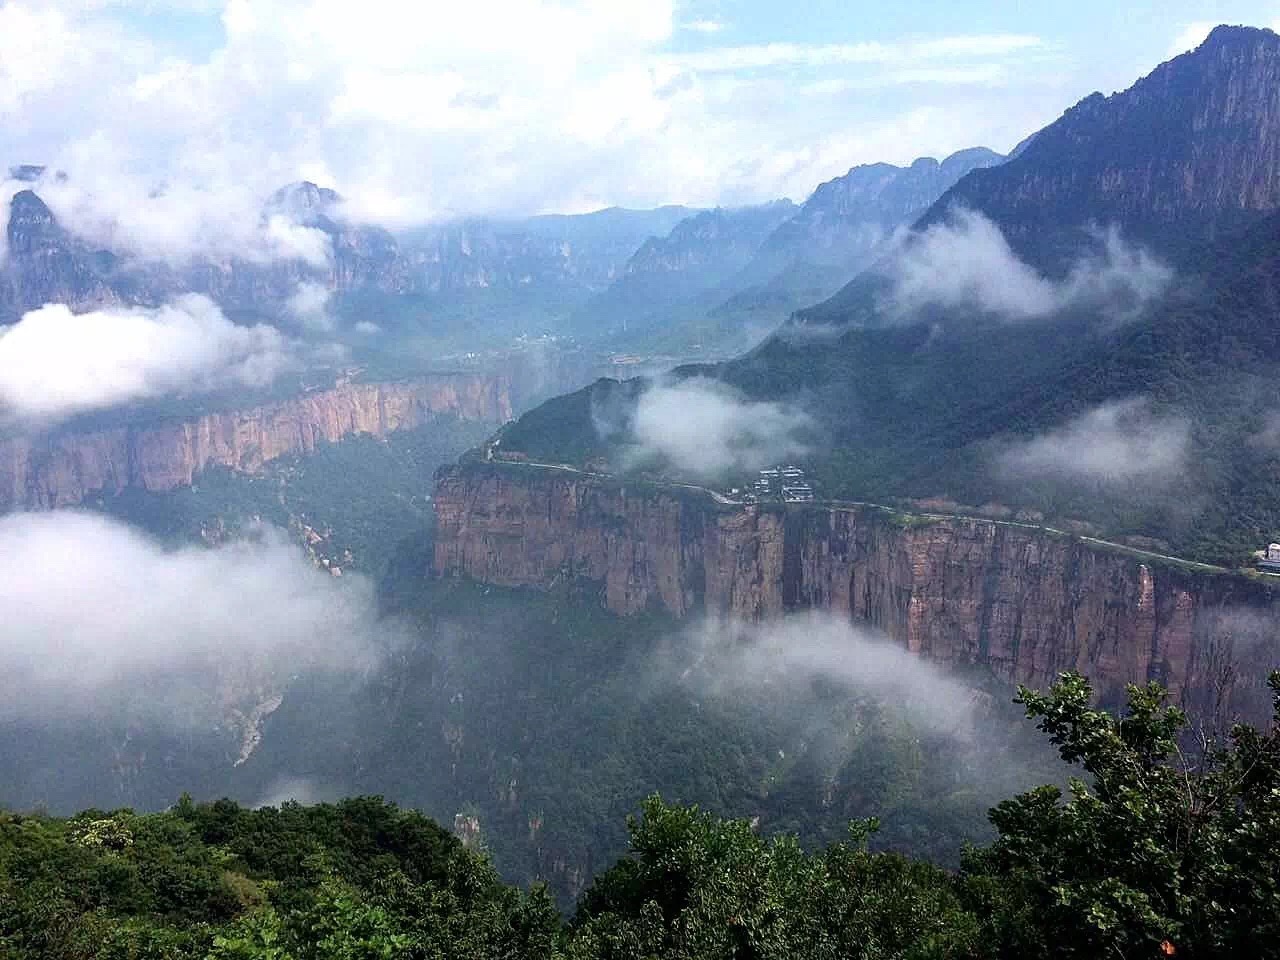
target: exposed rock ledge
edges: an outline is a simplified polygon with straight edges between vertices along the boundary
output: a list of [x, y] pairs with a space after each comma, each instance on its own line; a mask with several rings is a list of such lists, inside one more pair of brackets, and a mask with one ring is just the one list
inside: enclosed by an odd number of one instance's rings
[[681, 617], [704, 611], [756, 619], [803, 607], [825, 607], [878, 627], [912, 651], [943, 662], [986, 665], [1007, 680], [1044, 686], [1063, 670], [1078, 669], [1092, 678], [1104, 697], [1114, 697], [1125, 682], [1159, 679], [1186, 702], [1211, 698], [1229, 675], [1228, 704], [1253, 716], [1266, 703], [1262, 683], [1267, 669], [1280, 665], [1280, 645], [1270, 624], [1273, 588], [1243, 576], [1207, 573], [1143, 558], [1041, 529], [967, 518], [914, 519], [872, 507], [794, 506], [726, 506], [692, 492], [623, 484], [578, 474], [526, 466], [471, 463], [443, 469], [437, 476], [434, 572], [501, 585], [547, 589], [570, 581], [597, 595], [608, 609], [624, 616], [653, 607]]
[[190, 484], [200, 470], [216, 465], [253, 473], [272, 460], [285, 455], [311, 452], [319, 444], [362, 433], [383, 437], [395, 431], [417, 427], [442, 414], [497, 424], [511, 417], [510, 389], [506, 378], [479, 374], [440, 374], [396, 383], [348, 383], [253, 408], [139, 426], [126, 426], [90, 432], [62, 432], [36, 437], [18, 437], [0, 441], [0, 510], [49, 508], [78, 504], [94, 492], [119, 492], [128, 487], [164, 492]]

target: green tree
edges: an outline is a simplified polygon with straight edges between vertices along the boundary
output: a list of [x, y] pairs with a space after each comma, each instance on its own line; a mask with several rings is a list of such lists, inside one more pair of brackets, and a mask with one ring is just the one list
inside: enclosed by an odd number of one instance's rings
[[1081, 765], [1089, 778], [1072, 780], [1067, 798], [1055, 787], [1042, 787], [1000, 804], [990, 815], [1000, 835], [990, 848], [968, 856], [969, 886], [1005, 955], [1077, 957], [1280, 957], [1280, 672], [1270, 677], [1276, 714], [1269, 732], [1238, 724], [1224, 746], [1202, 745], [1192, 761], [1181, 748], [1188, 717], [1166, 702], [1166, 692], [1156, 683], [1128, 688], [1128, 708], [1121, 718], [1092, 706], [1089, 682], [1077, 674], [1065, 674], [1046, 696], [1022, 688], [1018, 698], [1068, 763]]

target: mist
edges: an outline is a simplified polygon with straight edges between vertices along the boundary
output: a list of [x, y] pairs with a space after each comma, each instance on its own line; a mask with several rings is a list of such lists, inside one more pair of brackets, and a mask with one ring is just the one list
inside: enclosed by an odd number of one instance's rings
[[891, 283], [883, 306], [889, 313], [906, 319], [928, 307], [977, 309], [1009, 322], [1042, 318], [1070, 309], [1089, 309], [1112, 321], [1134, 317], [1167, 290], [1174, 277], [1172, 270], [1143, 249], [1128, 244], [1115, 227], [1093, 232], [1095, 249], [1076, 260], [1063, 280], [1051, 280], [1017, 257], [1000, 228], [983, 214], [967, 209], [953, 209], [947, 220], [899, 239], [897, 249], [878, 268]]
[[335, 578], [313, 567], [282, 532], [266, 527], [255, 536], [212, 549], [195, 547], [168, 550], [129, 527], [95, 514], [62, 511], [11, 515], [0, 519], [0, 541], [7, 559], [0, 573], [0, 607], [6, 614], [0, 637], [0, 717], [41, 723], [70, 722], [111, 714], [124, 706], [162, 728], [207, 727], [282, 693], [292, 677], [314, 670], [360, 674], [377, 665], [383, 651], [400, 642], [399, 626], [379, 619], [372, 584], [358, 575]]
[[308, 281], [301, 281], [284, 305], [287, 315], [309, 331], [319, 333], [330, 333], [334, 328], [334, 319], [330, 310], [332, 291], [324, 284]]
[[1186, 417], [1155, 412], [1146, 398], [1138, 397], [1103, 404], [1057, 427], [1024, 442], [1012, 444], [997, 456], [997, 469], [1025, 478], [1051, 478], [1098, 483], [1141, 481], [1145, 484], [1159, 486], [1177, 479], [1187, 465], [1191, 435], [1191, 423]]
[[848, 798], [876, 788], [860, 781], [887, 769], [907, 778], [897, 800], [884, 793], [868, 805], [845, 807], [849, 816], [879, 815], [888, 818], [887, 842], [910, 845], [916, 814], [895, 810], [896, 805], [953, 803], [958, 819], [950, 827], [950, 845], [961, 835], [980, 836], [986, 828], [983, 812], [999, 800], [1060, 777], [1062, 771], [1051, 749], [1021, 720], [1009, 687], [984, 672], [965, 674], [957, 664], [937, 664], [908, 650], [878, 630], [828, 611], [812, 610], [787, 614], [756, 623], [711, 617], [673, 635], [652, 658], [649, 682], [656, 695], [677, 688], [693, 698], [698, 711], [771, 733], [760, 747], [776, 750], [778, 764], [802, 763], [821, 783], [842, 784]]
[[983, 701], [983, 694], [951, 677], [938, 666], [914, 654], [872, 628], [855, 625], [828, 612], [814, 610], [757, 623], [711, 617], [685, 631], [668, 647], [662, 667], [686, 686], [709, 695], [746, 702], [767, 700], [791, 704], [802, 710], [807, 698], [805, 690], [817, 682], [833, 685], [847, 694], [864, 696], [893, 706], [923, 730], [967, 740], [973, 732], [976, 705]]
[[656, 383], [639, 396], [630, 424], [628, 463], [633, 467], [658, 462], [703, 479], [712, 479], [733, 471], [749, 471], [780, 461], [803, 456], [809, 448], [805, 438], [813, 423], [803, 411], [782, 403], [749, 400], [728, 385], [706, 378], [694, 378], [681, 381]]
[[43, 199], [63, 227], [87, 243], [134, 259], [182, 266], [196, 259], [235, 259], [262, 264], [278, 261], [299, 261], [316, 270], [327, 267], [333, 254], [330, 236], [319, 228], [302, 225], [285, 215], [262, 216], [266, 196], [240, 183], [211, 183], [169, 182], [158, 185], [135, 172], [113, 166], [115, 158], [107, 164], [73, 162], [74, 176], [65, 176], [50, 170], [33, 183], [18, 184], [19, 189], [31, 188]]
[[75, 313], [65, 304], [50, 304], [25, 314], [22, 320], [0, 333], [0, 412], [21, 420], [49, 423], [83, 412], [185, 391], [202, 392], [228, 387], [262, 388], [295, 363], [290, 345], [276, 328], [266, 325], [242, 326], [232, 323], [210, 299], [199, 295], [186, 295], [160, 308], [122, 307]]

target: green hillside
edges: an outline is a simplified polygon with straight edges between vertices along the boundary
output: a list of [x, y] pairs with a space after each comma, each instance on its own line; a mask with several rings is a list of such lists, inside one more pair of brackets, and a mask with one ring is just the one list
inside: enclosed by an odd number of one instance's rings
[[167, 960], [352, 960], [372, 958], [756, 958], [763, 960], [1025, 957], [1276, 957], [1280, 925], [1280, 678], [1273, 675], [1278, 725], [1268, 732], [1238, 726], [1227, 743], [1192, 762], [1176, 751], [1186, 716], [1163, 706], [1159, 687], [1132, 688], [1123, 720], [1090, 707], [1088, 682], [1069, 674], [1046, 696], [1023, 690], [1019, 700], [1066, 761], [1083, 768], [1067, 795], [1048, 785], [1000, 803], [989, 815], [998, 834], [989, 846], [967, 849], [958, 873], [864, 847], [878, 822], [854, 819], [844, 837], [808, 850], [788, 835], [763, 836], [751, 823], [649, 799], [640, 818], [628, 818], [628, 853], [596, 879], [565, 923], [542, 887], [521, 891], [503, 884], [486, 858], [422, 815], [370, 797], [323, 805], [244, 808], [226, 800], [198, 805], [185, 795], [165, 813], [89, 810], [67, 819], [0, 812], [0, 954], [13, 960], [160, 958]]
[[[1235, 566], [1280, 530], [1280, 461], [1266, 431], [1277, 408], [1275, 385], [1280, 379], [1280, 219], [1272, 216], [1244, 232], [1201, 247], [1186, 262], [1174, 290], [1139, 319], [1118, 323], [1078, 310], [1041, 321], [1003, 322], [956, 313], [923, 323], [877, 327], [794, 328], [782, 331], [742, 358], [719, 365], [681, 368], [676, 376], [710, 376], [735, 386], [748, 399], [787, 402], [814, 417], [820, 439], [807, 463], [825, 497], [895, 501], [921, 497], [976, 506], [994, 503], [1061, 521], [1086, 521], [1102, 535], [1149, 537], [1197, 559]], [[1136, 400], [1148, 405], [1151, 418], [1173, 418], [1188, 424], [1189, 442], [1185, 468], [1154, 483], [1087, 484], [1022, 477], [1001, 469], [1001, 451], [1072, 421], [1103, 404]], [[618, 448], [598, 432], [600, 410], [615, 410], [642, 391], [644, 384], [601, 381], [583, 391], [553, 400], [529, 413], [504, 432], [504, 449], [525, 451], [532, 459], [562, 460], [616, 454]]]

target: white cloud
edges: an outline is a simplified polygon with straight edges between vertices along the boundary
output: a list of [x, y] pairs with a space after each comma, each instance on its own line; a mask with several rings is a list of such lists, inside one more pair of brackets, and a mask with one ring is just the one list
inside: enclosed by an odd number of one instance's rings
[[1129, 246], [1114, 228], [1095, 233], [1096, 251], [1081, 257], [1062, 281], [1052, 281], [1018, 258], [998, 226], [980, 213], [958, 208], [943, 222], [932, 224], [921, 232], [904, 234], [896, 251], [878, 267], [891, 282], [886, 307], [900, 316], [910, 316], [929, 306], [977, 309], [1010, 320], [1040, 318], [1068, 308], [1092, 309], [1113, 320], [1131, 317], [1167, 289], [1174, 272], [1143, 249]]
[[846, 44], [816, 44], [775, 43], [719, 48], [671, 56], [666, 61], [673, 66], [694, 71], [717, 72], [801, 65], [810, 66], [828, 66], [846, 64], [869, 64], [899, 66], [962, 58], [1007, 56], [1040, 48], [1043, 42], [1036, 36], [1004, 34], [954, 37], [903, 44], [868, 43]]
[[323, 268], [328, 264], [331, 246], [328, 234], [317, 228], [300, 225], [279, 214], [268, 218], [265, 230], [268, 248], [274, 259], [300, 260], [312, 267]]
[[1010, 67], [1000, 63], [979, 64], [948, 67], [916, 67], [888, 70], [864, 77], [854, 78], [837, 78], [814, 82], [799, 88], [800, 92], [812, 96], [837, 96], [855, 91], [918, 84], [992, 86], [1005, 82], [1010, 76]]
[[768, 464], [801, 456], [808, 450], [803, 436], [812, 423], [804, 413], [779, 403], [750, 401], [719, 381], [695, 377], [686, 381], [654, 384], [639, 397], [630, 421], [631, 464], [640, 465], [656, 461], [704, 478], [713, 478], [732, 470], [753, 470]]
[[1195, 21], [1185, 25], [1170, 45], [1167, 53], [1172, 57], [1194, 49], [1202, 43], [1217, 24], [1212, 21]]
[[[994, 84], [1014, 82], [1009, 68], [1046, 55], [1039, 39], [1020, 35], [964, 36], [901, 43], [739, 46], [673, 55], [667, 45], [681, 25], [671, 0], [487, 0], [447, 6], [374, 0], [355, 5], [337, 0], [230, 0], [221, 6], [224, 35], [208, 57], [184, 59], [137, 34], [139, 19], [122, 3], [12, 0], [0, 9], [0, 111], [13, 159], [39, 161], [69, 173], [69, 180], [44, 198], [62, 219], [92, 238], [143, 256], [176, 260], [193, 255], [322, 258], [319, 237], [284, 236], [259, 221], [262, 199], [283, 183], [318, 174], [349, 198], [348, 213], [394, 226], [452, 215], [586, 209], [615, 204], [643, 206], [676, 200], [697, 204], [736, 203], [804, 192], [857, 162], [948, 152], [977, 140], [1013, 142], [1052, 110], [1039, 106], [999, 113], [959, 92], [956, 77], [981, 75]], [[790, 72], [796, 68], [849, 82], [849, 95], [823, 98], [797, 111]], [[904, 107], [871, 105], [856, 89], [889, 83], [929, 84], [938, 96]], [[1029, 89], [1028, 72], [1015, 71], [1020, 90]]]
[[0, 569], [0, 609], [5, 610], [5, 627], [0, 633], [0, 718], [38, 717], [42, 712], [71, 721], [116, 699], [145, 691], [154, 715], [164, 718], [176, 699], [214, 709], [282, 684], [307, 669], [362, 669], [374, 663], [380, 644], [394, 636], [392, 628], [379, 622], [372, 584], [358, 576], [335, 578], [316, 570], [282, 534], [266, 529], [260, 537], [210, 549], [194, 546], [170, 552], [126, 526], [96, 515], [61, 511], [0, 517], [0, 541], [5, 544], [6, 562]]
[[691, 627], [673, 641], [661, 662], [685, 683], [717, 696], [752, 702], [772, 694], [799, 707], [806, 700], [802, 690], [817, 681], [838, 685], [841, 689], [870, 697], [904, 711], [916, 723], [932, 732], [966, 738], [973, 732], [976, 692], [949, 676], [942, 669], [892, 642], [882, 634], [820, 610], [754, 623], [712, 618]]
[[266, 325], [241, 326], [231, 323], [209, 299], [191, 294], [159, 309], [121, 308], [75, 314], [65, 305], [51, 304], [26, 314], [22, 320], [0, 333], [0, 412], [24, 420], [50, 422], [78, 413], [172, 393], [231, 387], [262, 387], [290, 365], [289, 346], [276, 329]]
[[1102, 405], [1058, 427], [1028, 441], [1010, 446], [999, 457], [999, 468], [1019, 476], [1054, 478], [1095, 483], [1140, 481], [1147, 485], [1164, 485], [1177, 480], [1186, 465], [1191, 435], [1190, 422], [1181, 416], [1155, 414], [1145, 398], [1132, 398]]
[[377, 324], [370, 321], [362, 321], [357, 322], [353, 328], [355, 332], [364, 335], [375, 335], [382, 332], [382, 328]]
[[335, 324], [328, 308], [333, 291], [323, 284], [303, 280], [286, 302], [286, 312], [308, 329], [317, 332], [330, 332]]
[[723, 31], [727, 27], [722, 21], [711, 19], [700, 19], [681, 23], [681, 29], [693, 32], [705, 34], [715, 34]]

